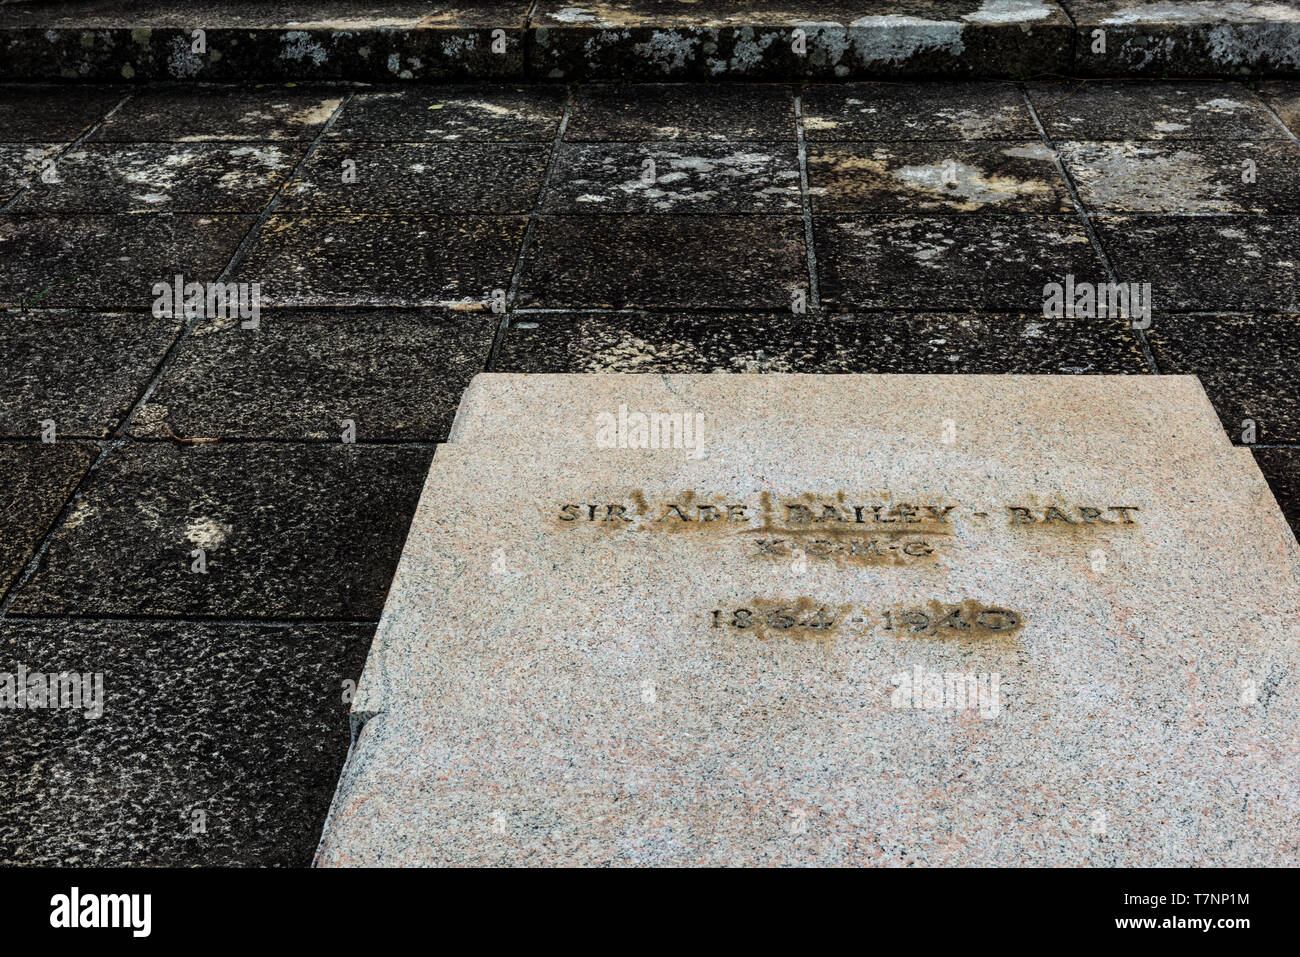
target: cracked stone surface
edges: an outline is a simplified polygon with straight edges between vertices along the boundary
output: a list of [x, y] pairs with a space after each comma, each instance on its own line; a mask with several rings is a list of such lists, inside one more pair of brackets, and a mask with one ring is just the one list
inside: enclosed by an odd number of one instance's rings
[[1040, 140], [1021, 90], [1012, 84], [990, 83], [958, 83], [938, 81], [922, 84], [853, 83], [840, 85], [811, 85], [804, 95], [804, 122], [808, 141], [993, 140]]

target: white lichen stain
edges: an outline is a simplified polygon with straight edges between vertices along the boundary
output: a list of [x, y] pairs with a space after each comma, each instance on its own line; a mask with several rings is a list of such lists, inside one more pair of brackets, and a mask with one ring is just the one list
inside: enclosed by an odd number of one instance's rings
[[958, 57], [965, 49], [963, 38], [964, 25], [953, 21], [938, 21], [904, 15], [891, 14], [866, 16], [856, 19], [849, 25], [855, 53], [862, 63], [897, 63], [904, 62], [921, 53], [936, 52]]
[[305, 31], [288, 31], [282, 37], [283, 48], [280, 54], [280, 59], [291, 60], [299, 60], [310, 59], [314, 65], [319, 66], [327, 60], [327, 51], [320, 43], [314, 40], [310, 34]]
[[200, 518], [190, 522], [185, 531], [185, 538], [194, 545], [207, 551], [217, 548], [224, 543], [232, 530], [232, 526], [222, 523], [210, 518]]

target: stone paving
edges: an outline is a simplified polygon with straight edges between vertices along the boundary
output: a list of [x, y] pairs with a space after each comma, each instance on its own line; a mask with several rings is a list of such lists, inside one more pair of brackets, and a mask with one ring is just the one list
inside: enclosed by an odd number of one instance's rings
[[[0, 668], [105, 673], [105, 714], [0, 712], [0, 857], [11, 863], [308, 864], [348, 745], [348, 694], [361, 669], [435, 444], [446, 439], [459, 396], [475, 372], [1197, 373], [1234, 443], [1251, 444], [1293, 528], [1300, 528], [1300, 298], [1300, 81], [956, 81], [922, 83], [662, 85], [552, 84], [0, 87], [0, 596]], [[155, 285], [184, 280], [259, 283], [264, 307], [254, 329], [237, 318], [154, 316]], [[1045, 283], [1151, 283], [1150, 325], [1109, 318], [1044, 318]]]

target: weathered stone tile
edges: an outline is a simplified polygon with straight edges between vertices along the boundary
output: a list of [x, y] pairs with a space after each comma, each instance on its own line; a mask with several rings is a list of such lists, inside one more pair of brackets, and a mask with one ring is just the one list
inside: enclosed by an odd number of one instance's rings
[[1239, 83], [1208, 81], [1170, 81], [1150, 82], [1091, 80], [1056, 83], [1029, 83], [1027, 89], [1044, 128], [1053, 140], [1233, 140], [1278, 139], [1285, 135], [1251, 91]]
[[1248, 216], [1170, 217], [1106, 216], [1094, 221], [1098, 234], [1122, 281], [1152, 283], [1153, 307], [1158, 311], [1267, 311], [1300, 312], [1300, 218], [1293, 216], [1259, 217]]
[[1292, 448], [1254, 449], [1255, 457], [1289, 523], [1294, 534], [1300, 539], [1300, 449]]
[[95, 132], [94, 140], [116, 142], [174, 142], [235, 141], [276, 142], [313, 139], [343, 101], [345, 90], [330, 87], [188, 85], [145, 89], [133, 97]]
[[645, 306], [658, 308], [789, 309], [796, 294], [805, 294], [808, 284], [802, 223], [798, 218], [769, 216], [585, 216], [542, 217], [528, 252], [517, 302], [520, 306], [551, 307]]
[[59, 182], [49, 184], [38, 178], [14, 208], [18, 212], [116, 213], [121, 212], [259, 212], [287, 178], [307, 146], [286, 147], [273, 144], [239, 145], [187, 143], [122, 146], [86, 143], [60, 157], [55, 168]]
[[631, 85], [587, 84], [577, 88], [565, 139], [569, 141], [756, 141], [763, 142], [796, 140], [793, 88], [787, 86], [740, 84], [707, 85], [693, 84], [635, 84]]
[[1300, 148], [1288, 141], [1218, 143], [1201, 141], [1160, 143], [1130, 142], [1057, 143], [1058, 148], [1086, 208], [1096, 212], [1125, 213], [1300, 213]]
[[[298, 177], [286, 190], [278, 207], [281, 211], [447, 213], [459, 212], [528, 213], [534, 209], [546, 172], [550, 144], [473, 143], [459, 144], [380, 144], [341, 142], [323, 144], [312, 156]], [[352, 182], [344, 182], [345, 170], [356, 176]]]
[[[19, 592], [12, 610], [18, 614], [94, 616], [186, 616], [228, 618], [377, 618], [430, 460], [425, 449], [345, 445], [247, 444], [180, 446], [170, 443], [135, 443], [118, 448], [96, 471], [72, 514], [56, 533], [33, 579]], [[191, 571], [202, 549], [207, 573]]]
[[840, 310], [905, 308], [931, 311], [945, 309], [1041, 311], [1046, 282], [1064, 282], [1066, 275], [1105, 280], [1104, 270], [1082, 226], [1074, 219], [1061, 216], [848, 217], [838, 216], [817, 219], [814, 228], [823, 304]]
[[16, 580], [34, 554], [39, 543], [98, 454], [98, 448], [88, 443], [64, 442], [0, 443], [0, 525], [5, 531], [0, 537], [0, 599]]
[[[1293, 2], [1221, 2], [1210, 0], [1068, 0], [1077, 27], [1075, 63], [1076, 72], [1102, 76], [1209, 76], [1293, 73], [1300, 67], [1300, 13]], [[1094, 30], [1104, 29], [1104, 47], [1098, 48]]]
[[778, 10], [747, 0], [733, 0], [702, 5], [665, 4], [650, 0], [575, 6], [562, 0], [542, 0], [532, 19], [533, 44], [529, 61], [536, 75], [684, 79], [813, 77], [830, 79], [862, 75], [930, 75], [948, 73], [1003, 76], [1035, 70], [1063, 71], [1068, 65], [1071, 24], [1058, 4], [1035, 0], [1012, 4], [977, 0], [874, 0], [864, 3], [822, 2]]
[[564, 144], [559, 151], [542, 210], [555, 213], [756, 213], [799, 212], [802, 206], [797, 149], [793, 143], [639, 143]]
[[[424, 0], [392, 0], [380, 6], [359, 7], [349, 0], [319, 0], [310, 4], [269, 4], [252, 0], [227, 0], [215, 6], [159, 0], [62, 0], [57, 4], [11, 4], [0, 6], [0, 36], [6, 43], [6, 59], [0, 63], [0, 79], [58, 78], [84, 80], [262, 81], [349, 80], [382, 81], [521, 76], [527, 0], [480, 0], [450, 8], [432, 6]], [[196, 22], [204, 24], [206, 49], [195, 53], [192, 36]]]
[[10, 201], [17, 193], [37, 179], [46, 168], [46, 159], [52, 159], [61, 147], [57, 144], [0, 144], [0, 206]]
[[361, 215], [338, 217], [276, 215], [267, 221], [244, 263], [237, 270], [238, 280], [262, 283], [263, 302], [274, 305], [456, 305], [469, 308], [487, 308], [496, 289], [507, 290], [527, 220], [520, 217], [428, 217]]
[[8, 214], [0, 216], [0, 307], [15, 306], [114, 308], [149, 308], [154, 301], [153, 285], [180, 274], [193, 281], [213, 280], [221, 273], [256, 217], [250, 215], [159, 214], [139, 215], [76, 215], [56, 217]]
[[461, 393], [473, 375], [483, 369], [497, 326], [496, 315], [390, 310], [371, 312], [331, 312], [263, 311], [257, 329], [242, 329], [238, 320], [205, 320], [185, 342], [132, 427], [135, 434], [156, 437], [213, 438], [340, 439], [347, 419], [354, 424], [357, 439], [442, 441], [446, 437]]
[[427, 142], [450, 141], [479, 142], [553, 142], [568, 94], [564, 87], [555, 85], [504, 86], [484, 83], [469, 85], [424, 86], [357, 93], [346, 106], [326, 138], [370, 142]]
[[23, 666], [27, 676], [65, 672], [92, 676], [81, 708], [52, 710], [27, 707], [0, 712], [7, 754], [0, 771], [7, 806], [0, 816], [0, 840], [10, 866], [308, 866], [349, 742], [348, 714], [342, 691], [345, 681], [358, 679], [374, 626], [348, 624], [275, 626], [219, 623], [126, 621], [39, 621], [10, 619], [0, 623], [0, 669], [12, 674]]
[[1063, 213], [1075, 209], [1052, 150], [1038, 142], [945, 142], [917, 144], [868, 143], [810, 147], [808, 158], [809, 190], [815, 212], [904, 212]]
[[831, 316], [810, 314], [802, 316], [611, 313], [605, 314], [526, 314], [513, 317], [495, 367], [502, 372], [549, 373], [853, 373], [1102, 374], [1149, 372], [1134, 334], [1122, 320], [1045, 320], [1038, 316], [897, 315]]
[[[1225, 429], [1235, 442], [1252, 441], [1263, 443], [1300, 442], [1300, 383], [1295, 372], [1300, 369], [1300, 315], [1272, 316], [1157, 316], [1145, 334], [1162, 373], [1197, 374], [1218, 411]], [[1250, 424], [1246, 420], [1254, 423], [1255, 438], [1244, 435]]]
[[1010, 83], [937, 81], [912, 84], [864, 83], [808, 86], [801, 94], [806, 137], [813, 142], [848, 141], [975, 140], [1042, 140], [1019, 89]]
[[149, 314], [82, 314], [0, 312], [0, 407], [0, 436], [39, 437], [44, 420], [53, 420], [57, 436], [105, 437], [115, 430], [140, 394], [180, 330], [180, 320], [152, 318]]
[[0, 140], [13, 143], [69, 142], [77, 138], [107, 114], [129, 92], [125, 87], [16, 84], [0, 86]]
[[1292, 80], [1270, 80], [1260, 84], [1258, 92], [1262, 100], [1275, 112], [1293, 135], [1300, 136], [1300, 81]]

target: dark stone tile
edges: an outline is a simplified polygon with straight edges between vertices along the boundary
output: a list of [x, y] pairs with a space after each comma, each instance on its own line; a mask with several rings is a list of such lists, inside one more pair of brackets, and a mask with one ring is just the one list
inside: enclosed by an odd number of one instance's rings
[[8, 202], [24, 188], [37, 180], [40, 174], [46, 170], [46, 161], [53, 158], [61, 147], [57, 144], [0, 144], [0, 207]]
[[1099, 237], [1123, 282], [1151, 282], [1154, 308], [1158, 311], [1265, 311], [1300, 312], [1297, 253], [1300, 248], [1300, 216], [1267, 217], [1237, 216], [1150, 217], [1106, 216], [1095, 221]]
[[132, 98], [99, 129], [92, 140], [114, 142], [283, 141], [312, 140], [343, 101], [345, 90], [328, 87], [186, 85], [145, 89]]
[[804, 89], [802, 103], [806, 138], [812, 142], [849, 141], [1006, 140], [1042, 140], [1018, 87], [1012, 84], [993, 82], [950, 82], [941, 80], [914, 84], [882, 83], [854, 83], [834, 86], [814, 85]]
[[129, 91], [122, 87], [20, 84], [0, 86], [0, 140], [7, 142], [71, 142], [104, 117]]
[[564, 87], [557, 85], [502, 86], [490, 84], [427, 86], [358, 93], [344, 109], [326, 138], [367, 142], [427, 142], [450, 141], [477, 142], [553, 142], [568, 94]]
[[7, 214], [0, 217], [0, 307], [24, 306], [104, 308], [149, 308], [153, 302], [152, 286], [179, 274], [197, 282], [216, 279], [255, 220], [252, 215], [199, 215], [185, 214], [38, 216]]
[[[534, 12], [530, 62], [536, 76], [582, 76], [685, 79], [813, 77], [831, 79], [863, 75], [1009, 75], [1033, 71], [1064, 72], [1068, 65], [1071, 26], [1058, 4], [1031, 0], [1018, 4], [987, 3], [982, 0], [869, 0], [865, 2], [820, 2], [776, 9], [753, 0], [714, 0], [707, 4], [638, 0], [575, 6], [565, 0], [543, 0]], [[794, 30], [803, 30], [804, 50], [797, 49]]]
[[497, 326], [497, 315], [387, 310], [372, 312], [295, 312], [269, 310], [262, 313], [258, 329], [242, 329], [238, 320], [206, 320], [185, 342], [131, 429], [136, 435], [220, 438], [339, 439], [345, 418], [354, 422], [358, 439], [445, 441], [461, 395], [472, 376], [483, 369]]
[[1300, 136], [1300, 80], [1270, 80], [1259, 85], [1258, 92], [1261, 98], [1277, 115], [1293, 135]]
[[[550, 144], [473, 143], [459, 144], [377, 144], [342, 142], [324, 144], [313, 154], [299, 176], [286, 191], [278, 208], [282, 211], [343, 212], [464, 213], [472, 212], [529, 213], [534, 209], [544, 179], [550, 151]], [[355, 182], [343, 182], [344, 162], [349, 160], [354, 164]]]
[[[55, 78], [102, 82], [106, 80], [247, 81], [367, 80], [380, 81], [522, 76], [526, 0], [476, 0], [449, 8], [419, 0], [389, 0], [383, 4], [359, 5], [353, 0], [223, 0], [216, 4], [177, 3], [173, 0], [62, 0], [58, 2], [0, 5], [0, 42], [6, 54], [0, 65], [0, 79]], [[195, 53], [191, 34], [198, 22], [206, 32], [206, 50]]]
[[810, 147], [808, 158], [809, 189], [814, 212], [895, 212], [1069, 213], [1076, 209], [1051, 149], [1038, 142], [952, 142], [938, 143], [868, 143]]
[[1261, 470], [1265, 476], [1294, 534], [1300, 539], [1300, 449], [1290, 448], [1274, 448], [1270, 449], [1255, 449], [1254, 454]]
[[577, 88], [565, 139], [571, 141], [721, 141], [795, 141], [796, 133], [793, 90], [788, 86], [766, 85], [637, 84], [628, 86], [591, 83]]
[[1256, 143], [1189, 141], [1173, 143], [1134, 142], [1056, 143], [1085, 207], [1092, 211], [1116, 213], [1300, 213], [1300, 147], [1286, 140], [1275, 140]]
[[[1077, 28], [1076, 72], [1092, 75], [1199, 76], [1254, 75], [1295, 72], [1300, 66], [1300, 25], [1293, 0], [1271, 3], [1234, 2], [1218, 3], [1205, 0], [1172, 3], [1167, 0], [1067, 0]], [[1105, 29], [1105, 49], [1094, 49], [1094, 30]]]
[[259, 212], [289, 175], [305, 151], [306, 145], [288, 147], [272, 144], [227, 145], [202, 143], [125, 145], [85, 144], [59, 158], [56, 168], [58, 183], [47, 183], [39, 179], [13, 208], [17, 212], [43, 213], [194, 212]]
[[411, 217], [364, 215], [337, 217], [276, 215], [267, 221], [244, 263], [237, 269], [237, 279], [262, 283], [263, 303], [278, 305], [454, 305], [485, 309], [495, 289], [508, 290], [514, 265], [526, 226], [525, 217]]
[[62, 621], [9, 620], [0, 622], [0, 670], [16, 676], [20, 666], [31, 672], [102, 675], [102, 717], [87, 717], [95, 708], [93, 691], [80, 709], [5, 709], [0, 715], [6, 747], [0, 761], [0, 786], [7, 796], [0, 814], [0, 842], [10, 866], [309, 866], [349, 742], [348, 705], [343, 699], [343, 682], [358, 679], [373, 630], [373, 625], [295, 625], [287, 627], [184, 622]]
[[32, 443], [0, 443], [0, 527], [5, 531], [0, 537], [0, 599], [19, 577], [43, 537], [98, 454], [98, 448], [85, 442]]
[[1203, 81], [1168, 81], [1152, 82], [1091, 80], [1056, 83], [1030, 83], [1026, 87], [1047, 133], [1054, 140], [1243, 140], [1278, 139], [1285, 135], [1251, 91], [1240, 83]]
[[[97, 616], [185, 616], [233, 618], [378, 618], [431, 457], [427, 449], [324, 444], [237, 444], [181, 446], [170, 443], [133, 443], [115, 450], [94, 474], [72, 514], [56, 533], [33, 579], [19, 592], [12, 610], [18, 614]], [[191, 572], [193, 549], [205, 549], [207, 573]]]
[[1044, 320], [1035, 316], [893, 315], [831, 316], [808, 314], [803, 316], [612, 313], [600, 315], [588, 313], [514, 316], [500, 354], [496, 371], [539, 373], [701, 373], [778, 372], [807, 373], [1140, 374], [1148, 371], [1134, 334], [1123, 321]]
[[536, 307], [623, 307], [757, 309], [789, 309], [795, 291], [808, 289], [802, 221], [798, 218], [762, 216], [582, 216], [542, 217], [528, 252], [517, 304]]
[[179, 320], [153, 318], [146, 314], [93, 315], [34, 312], [25, 314], [14, 311], [0, 313], [0, 369], [0, 436], [39, 437], [42, 420], [54, 420], [57, 437], [105, 437], [116, 429], [144, 388], [180, 330]]
[[1243, 442], [1244, 419], [1255, 421], [1255, 441], [1263, 443], [1300, 443], [1300, 316], [1219, 316], [1157, 316], [1145, 335], [1163, 374], [1197, 374], [1233, 441]]
[[924, 310], [1007, 310], [1041, 312], [1046, 282], [1063, 282], [1067, 274], [1104, 281], [1102, 266], [1082, 226], [1073, 218], [1058, 216], [857, 217], [837, 216], [814, 221], [822, 303], [839, 310], [900, 308]]
[[[640, 143], [565, 144], [560, 149], [542, 210], [561, 213], [799, 213], [802, 209], [797, 148], [791, 143], [665, 143]], [[642, 180], [647, 174], [655, 177], [651, 184]], [[653, 174], [646, 164], [653, 163]]]

